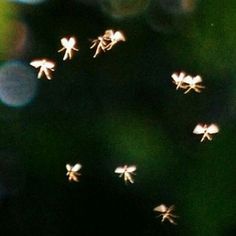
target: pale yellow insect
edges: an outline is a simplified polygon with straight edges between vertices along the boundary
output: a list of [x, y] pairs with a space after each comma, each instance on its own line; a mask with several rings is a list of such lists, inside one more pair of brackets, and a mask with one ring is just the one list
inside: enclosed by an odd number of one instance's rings
[[104, 34], [96, 39], [92, 40], [92, 44], [90, 48], [91, 49], [95, 47], [96, 47], [96, 50], [94, 56], [93, 55], [94, 59], [102, 50], [104, 52], [110, 50], [114, 45], [120, 41], [124, 41], [126, 40], [124, 35], [122, 32], [118, 31], [114, 32], [111, 28], [110, 30], [106, 30]]
[[118, 176], [120, 177], [124, 176], [124, 179], [125, 183], [130, 182], [130, 183], [134, 183], [132, 176], [132, 174], [135, 174], [133, 173], [136, 169], [136, 166], [129, 166], [125, 165], [122, 167], [118, 167], [115, 169], [115, 173], [121, 174]]
[[48, 70], [54, 71], [55, 63], [51, 61], [44, 59], [40, 59], [38, 60], [34, 60], [29, 64], [32, 66], [36, 68], [40, 68], [38, 74], [37, 79], [38, 77], [38, 79], [42, 77], [43, 73], [44, 73], [48, 80], [51, 80], [50, 71]]
[[200, 90], [206, 87], [198, 84], [202, 82], [202, 80], [201, 76], [198, 75], [194, 77], [190, 76], [187, 76], [183, 78], [183, 81], [186, 85], [187, 91], [186, 89], [185, 94], [192, 90], [192, 88], [195, 92], [199, 93], [202, 91]]
[[206, 138], [211, 141], [212, 139], [212, 134], [218, 133], [219, 132], [219, 128], [216, 124], [212, 124], [208, 126], [207, 124], [201, 125], [203, 124], [200, 124], [196, 125], [196, 126], [193, 131], [194, 134], [203, 134], [202, 138], [201, 138], [200, 142], [203, 142], [205, 138]]
[[67, 174], [66, 174], [68, 177], [69, 181], [73, 181], [77, 182], [79, 181], [78, 178], [81, 174], [78, 171], [83, 167], [78, 163], [73, 166], [69, 165], [71, 164], [66, 164]]
[[167, 220], [171, 223], [176, 225], [177, 224], [173, 218], [175, 218], [179, 217], [173, 214], [172, 213], [172, 212], [174, 209], [175, 208], [174, 205], [172, 205], [169, 207], [168, 207], [163, 204], [162, 204], [158, 206], [153, 209], [155, 211], [160, 212], [159, 216], [163, 217], [162, 218], [161, 222], [165, 222], [163, 221]]
[[68, 59], [66, 58], [72, 59], [73, 50], [75, 51], [79, 51], [79, 49], [75, 47], [76, 43], [76, 39], [73, 37], [71, 37], [68, 39], [64, 37], [64, 38], [61, 39], [61, 43], [63, 47], [57, 52], [61, 52], [65, 50], [65, 53], [63, 59], [64, 60]]

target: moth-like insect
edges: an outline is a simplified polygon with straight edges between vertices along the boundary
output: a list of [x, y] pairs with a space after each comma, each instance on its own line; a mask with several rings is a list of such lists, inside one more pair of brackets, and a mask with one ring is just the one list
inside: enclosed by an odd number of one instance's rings
[[69, 165], [71, 164], [66, 164], [67, 174], [66, 174], [68, 177], [69, 181], [73, 181], [77, 182], [79, 181], [78, 178], [81, 174], [78, 171], [83, 167], [78, 163], [73, 166]]
[[207, 124], [201, 125], [203, 124], [200, 124], [196, 125], [196, 126], [193, 131], [194, 134], [203, 134], [202, 138], [201, 138], [200, 142], [203, 142], [205, 138], [206, 138], [211, 141], [212, 139], [212, 134], [218, 133], [219, 132], [219, 128], [216, 124], [212, 124], [208, 126]]
[[173, 84], [174, 82], [177, 86], [176, 85], [176, 89], [177, 91], [180, 87], [181, 88], [185, 89], [187, 87], [183, 85], [183, 79], [184, 79], [186, 75], [185, 72], [180, 72], [179, 75], [177, 73], [173, 73], [171, 77], [172, 77], [173, 81]]
[[121, 174], [118, 176], [120, 177], [124, 176], [124, 179], [125, 183], [130, 182], [130, 183], [134, 183], [132, 176], [132, 174], [135, 174], [133, 173], [136, 169], [136, 166], [128, 166], [126, 165], [122, 167], [118, 167], [115, 169], [115, 173]]
[[183, 80], [183, 81], [186, 85], [187, 91], [186, 89], [185, 94], [189, 92], [193, 89], [195, 92], [199, 93], [202, 91], [200, 90], [206, 87], [199, 84], [200, 82], [201, 84], [202, 80], [201, 76], [198, 75], [194, 77], [188, 76], [184, 77]]
[[95, 58], [101, 51], [106, 52], [106, 51], [111, 49], [114, 45], [120, 41], [124, 41], [126, 40], [124, 34], [119, 31], [114, 32], [111, 28], [110, 30], [106, 30], [104, 34], [100, 36], [96, 39], [92, 40], [92, 44], [90, 48], [91, 49], [95, 47], [96, 47], [96, 49], [95, 53], [93, 57]]
[[76, 39], [73, 37], [71, 37], [68, 39], [64, 37], [64, 38], [61, 39], [61, 43], [63, 47], [57, 52], [61, 52], [65, 50], [65, 53], [63, 59], [64, 60], [68, 59], [66, 58], [72, 59], [73, 50], [75, 51], [79, 51], [79, 49], [75, 47], [76, 43]]
[[176, 225], [177, 224], [173, 218], [175, 218], [179, 217], [173, 214], [172, 213], [172, 212], [174, 209], [175, 208], [174, 205], [172, 205], [169, 207], [168, 207], [163, 204], [162, 204], [158, 206], [153, 209], [155, 211], [159, 212], [161, 213], [157, 216], [163, 217], [162, 218], [161, 222], [165, 222], [163, 221], [167, 220], [171, 223]]
[[51, 80], [50, 71], [48, 70], [54, 71], [55, 63], [51, 61], [44, 59], [40, 59], [38, 60], [34, 60], [29, 64], [32, 66], [36, 68], [40, 68], [38, 74], [37, 79], [38, 77], [38, 79], [42, 77], [43, 73], [44, 73], [48, 80]]

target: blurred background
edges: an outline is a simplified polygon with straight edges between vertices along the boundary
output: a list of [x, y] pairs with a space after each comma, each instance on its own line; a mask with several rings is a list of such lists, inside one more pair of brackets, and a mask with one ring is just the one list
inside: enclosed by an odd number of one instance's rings
[[[236, 151], [235, 147], [236, 95], [236, 4], [234, 0], [183, 0], [1, 0], [0, 5], [0, 216], [0, 235], [38, 235], [42, 236], [73, 235], [124, 235], [145, 236], [162, 235], [221, 236], [236, 235], [235, 211], [236, 207]], [[121, 30], [128, 40], [114, 46], [109, 52], [99, 54], [94, 60], [95, 49], [89, 49], [92, 40], [103, 34], [106, 29]], [[185, 95], [183, 90], [176, 90], [171, 78], [172, 73], [182, 71], [192, 75], [201, 75], [206, 87], [201, 94], [191, 92]], [[57, 64], [51, 80], [37, 79], [38, 70], [28, 64], [36, 58], [48, 58]], [[78, 41], [79, 52], [74, 54], [72, 61], [62, 61], [63, 54], [57, 52], [61, 47], [60, 38], [73, 35]], [[210, 141], [200, 143], [200, 136], [192, 133], [197, 123], [217, 123], [221, 131]], [[169, 206], [174, 203], [178, 226], [172, 225], [167, 221], [162, 224], [153, 208], [163, 203]], [[116, 167], [125, 164], [138, 166], [133, 184], [126, 184], [114, 171]], [[68, 182], [65, 165], [69, 163], [73, 165], [78, 162], [82, 165], [79, 183]]]

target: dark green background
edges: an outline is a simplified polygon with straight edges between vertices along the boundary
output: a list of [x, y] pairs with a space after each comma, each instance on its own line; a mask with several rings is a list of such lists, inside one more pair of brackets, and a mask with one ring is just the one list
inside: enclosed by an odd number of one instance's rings
[[[170, 12], [158, 6], [157, 1], [151, 1], [146, 8], [141, 4], [142, 11], [135, 15], [119, 17], [113, 17], [99, 8], [99, 4], [94, 6], [76, 1], [51, 0], [39, 5], [17, 5], [18, 14], [31, 31], [28, 53], [19, 59], [27, 64], [35, 58], [46, 57], [56, 61], [57, 65], [52, 81], [40, 80], [37, 97], [28, 105], [22, 108], [11, 108], [1, 105], [0, 136], [0, 184], [7, 186], [8, 190], [0, 199], [0, 235], [43, 235], [47, 236], [68, 235], [117, 235], [152, 236], [156, 235], [227, 236], [236, 234], [235, 210], [236, 206], [235, 189], [236, 151], [235, 147], [236, 95], [236, 1], [212, 0], [198, 1], [195, 10], [189, 13], [177, 12]], [[96, 38], [109, 28], [123, 31], [127, 38], [126, 42], [115, 45], [113, 49], [93, 59], [94, 50], [90, 50], [90, 39]], [[171, 80], [171, 73], [185, 71], [192, 75], [201, 74], [206, 89], [200, 94], [192, 93], [184, 95], [182, 90], [176, 90]], [[60, 39], [66, 35], [73, 35], [77, 38], [80, 51], [71, 61], [62, 62], [62, 54], [56, 53], [60, 46]], [[200, 143], [200, 137], [191, 133], [198, 122], [217, 123], [221, 131], [210, 141]], [[176, 206], [177, 226], [172, 225], [168, 222], [161, 223], [152, 209], [162, 203]], [[124, 164], [136, 164], [137, 168], [134, 185], [126, 185], [114, 172], [114, 168]], [[66, 177], [65, 163], [82, 163], [80, 183], [69, 183]], [[127, 12], [142, 1], [129, 1]]]

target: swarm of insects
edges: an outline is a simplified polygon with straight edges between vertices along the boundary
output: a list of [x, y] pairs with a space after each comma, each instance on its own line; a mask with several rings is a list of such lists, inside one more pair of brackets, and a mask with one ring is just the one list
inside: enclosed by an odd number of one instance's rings
[[71, 37], [68, 39], [64, 37], [64, 38], [61, 39], [61, 43], [63, 47], [57, 52], [61, 52], [65, 50], [65, 53], [63, 58], [64, 62], [67, 58], [72, 59], [73, 50], [76, 51], [80, 50], [79, 49], [75, 47], [76, 43], [76, 39], [73, 37]]
[[128, 166], [126, 165], [122, 167], [118, 167], [115, 169], [115, 173], [121, 174], [118, 176], [120, 177], [124, 176], [124, 179], [125, 183], [131, 182], [129, 183], [134, 183], [132, 176], [132, 174], [135, 174], [133, 173], [136, 169], [136, 166]]
[[32, 66], [36, 68], [40, 68], [38, 74], [37, 79], [41, 78], [44, 73], [45, 75], [48, 80], [51, 80], [50, 71], [48, 70], [54, 71], [55, 63], [51, 61], [44, 59], [40, 59], [38, 60], [34, 60], [29, 64]]
[[109, 50], [116, 44], [120, 41], [124, 41], [126, 40], [124, 35], [122, 32], [118, 31], [114, 32], [111, 28], [111, 30], [106, 30], [104, 34], [96, 39], [92, 40], [92, 44], [90, 48], [91, 49], [95, 47], [96, 47], [96, 50], [94, 56], [93, 55], [94, 59], [102, 50], [104, 52]]
[[203, 124], [200, 124], [196, 125], [196, 126], [193, 131], [194, 134], [203, 134], [202, 138], [201, 138], [200, 142], [203, 142], [205, 138], [206, 138], [211, 141], [212, 139], [212, 134], [218, 133], [219, 132], [219, 128], [216, 124], [206, 125], [208, 124], [201, 125]]
[[201, 76], [197, 75], [198, 76], [193, 77], [189, 75], [186, 75], [185, 72], [181, 72], [178, 74], [176, 73], [172, 74], [173, 83], [177, 84], [176, 85], [176, 89], [181, 88], [186, 90], [184, 94], [186, 94], [192, 90], [193, 90], [198, 93], [199, 93], [202, 91], [200, 90], [206, 87], [199, 84], [200, 82], [201, 84], [202, 80]]
[[165, 222], [163, 221], [167, 220], [171, 223], [176, 225], [177, 224], [173, 218], [175, 218], [179, 217], [173, 214], [172, 213], [172, 212], [174, 209], [175, 208], [174, 205], [172, 205], [169, 207], [168, 207], [163, 204], [162, 204], [158, 206], [153, 209], [155, 211], [159, 212], [161, 213], [157, 216], [162, 217], [162, 218], [161, 222]]
[[81, 174], [78, 171], [83, 167], [78, 163], [73, 166], [69, 165], [71, 164], [66, 164], [67, 174], [66, 174], [68, 177], [69, 181], [73, 181], [77, 182], [79, 181], [78, 178]]

